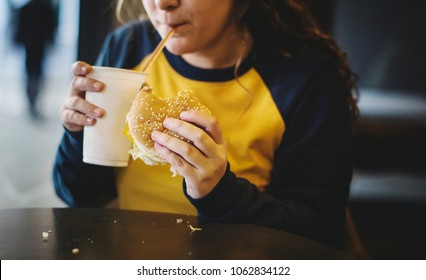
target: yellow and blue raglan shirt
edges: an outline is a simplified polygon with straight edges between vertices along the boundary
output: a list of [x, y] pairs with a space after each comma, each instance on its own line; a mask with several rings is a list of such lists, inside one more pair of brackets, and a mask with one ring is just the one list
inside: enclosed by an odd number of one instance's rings
[[[188, 64], [180, 57], [164, 51], [150, 69], [147, 82], [152, 86], [156, 95], [169, 98], [175, 96], [178, 91], [191, 90], [218, 120], [228, 145], [228, 170], [213, 191], [201, 199], [193, 199], [186, 194], [185, 182], [182, 177], [172, 177], [168, 166], [147, 166], [140, 160], [131, 160], [127, 168], [113, 168], [82, 163], [82, 133], [65, 132], [57, 153], [53, 176], [56, 191], [59, 196], [72, 207], [93, 207], [100, 206], [117, 196], [121, 208], [128, 209], [188, 214], [196, 214], [202, 219], [218, 222], [251, 223], [297, 233], [339, 247], [343, 242], [344, 215], [352, 173], [351, 144], [351, 123], [342, 79], [339, 75], [336, 59], [326, 51], [312, 46], [292, 57], [251, 53], [242, 64], [236, 81], [233, 67], [222, 69], [200, 69]], [[137, 22], [122, 27], [108, 36], [98, 60], [98, 65], [139, 70], [142, 62], [147, 58], [161, 39], [147, 22]]]

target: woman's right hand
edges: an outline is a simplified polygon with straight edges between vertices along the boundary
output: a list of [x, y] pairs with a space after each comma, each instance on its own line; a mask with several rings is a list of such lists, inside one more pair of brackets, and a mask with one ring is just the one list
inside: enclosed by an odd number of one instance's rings
[[86, 77], [86, 75], [92, 71], [91, 65], [77, 60], [72, 66], [72, 70], [73, 78], [64, 104], [62, 107], [60, 112], [61, 120], [65, 128], [70, 131], [75, 132], [83, 130], [84, 126], [89, 125], [94, 125], [97, 118], [101, 118], [106, 112], [102, 109], [86, 101], [85, 98], [86, 91], [101, 92], [105, 85], [96, 80]]

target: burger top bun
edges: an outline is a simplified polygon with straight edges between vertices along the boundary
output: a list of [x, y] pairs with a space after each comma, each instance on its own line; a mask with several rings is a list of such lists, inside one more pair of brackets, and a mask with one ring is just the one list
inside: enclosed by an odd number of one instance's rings
[[147, 165], [154, 165], [167, 163], [154, 149], [154, 143], [151, 138], [151, 134], [154, 130], [158, 130], [175, 137], [190, 143], [189, 140], [173, 132], [168, 130], [162, 125], [166, 117], [179, 118], [181, 112], [195, 110], [206, 111], [211, 112], [195, 97], [190, 95], [191, 91], [186, 91], [178, 92], [177, 96], [169, 99], [161, 98], [152, 93], [153, 89], [146, 83], [144, 83], [132, 104], [131, 108], [127, 115], [126, 119], [130, 134], [133, 140], [133, 148], [129, 151], [134, 159], [141, 158]]

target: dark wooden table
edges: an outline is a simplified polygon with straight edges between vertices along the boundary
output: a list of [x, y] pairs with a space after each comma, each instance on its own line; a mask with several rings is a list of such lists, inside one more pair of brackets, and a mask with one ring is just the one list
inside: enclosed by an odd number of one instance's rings
[[249, 259], [350, 259], [350, 257], [335, 249], [306, 238], [280, 231], [251, 225], [235, 224], [199, 223], [196, 217], [182, 215], [111, 209], [51, 208], [36, 208], [32, 209], [0, 209], [0, 260], [29, 259], [97, 259], [101, 260], [112, 259], [122, 260], [133, 259]]

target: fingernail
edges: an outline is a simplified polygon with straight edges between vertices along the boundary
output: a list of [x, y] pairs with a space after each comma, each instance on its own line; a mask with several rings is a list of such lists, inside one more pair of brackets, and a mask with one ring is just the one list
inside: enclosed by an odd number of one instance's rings
[[87, 73], [87, 68], [88, 67], [84, 66], [81, 68], [81, 72], [84, 74]]
[[99, 117], [103, 115], [103, 110], [99, 108], [95, 108], [94, 110], [94, 114]]
[[101, 89], [102, 85], [101, 83], [97, 82], [96, 81], [93, 85], [93, 87], [97, 90]]

